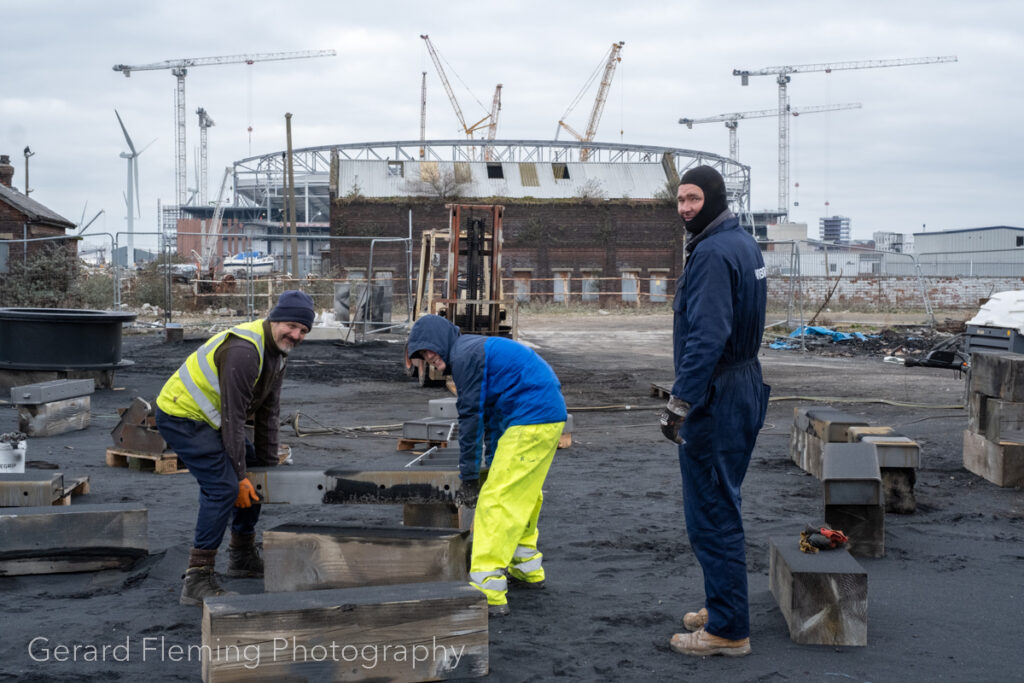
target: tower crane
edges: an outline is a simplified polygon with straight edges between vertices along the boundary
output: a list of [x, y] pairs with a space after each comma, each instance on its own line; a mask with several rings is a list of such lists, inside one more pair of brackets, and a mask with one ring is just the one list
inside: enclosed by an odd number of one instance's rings
[[[580, 91], [559, 120], [555, 138], [557, 141], [559, 129], [564, 128], [581, 142], [589, 142], [593, 141], [601, 118], [614, 73], [618, 64], [621, 60], [620, 53], [625, 41], [621, 41], [612, 44], [611, 48], [603, 61], [603, 76], [591, 111], [585, 135], [581, 135], [565, 122], [565, 119], [581, 98], [584, 92], [596, 76], [596, 71]], [[583, 147], [580, 152], [580, 161], [587, 161], [591, 150]]]
[[[492, 141], [495, 139], [501, 106], [501, 91], [503, 86], [499, 83], [495, 88], [490, 115], [490, 122], [488, 126], [487, 140]], [[492, 161], [492, 146], [487, 146], [485, 150], [485, 161]]]
[[208, 168], [207, 129], [215, 125], [214, 121], [209, 116], [205, 109], [201, 107], [196, 111], [200, 133], [200, 178], [199, 182], [200, 204], [204, 206], [207, 204], [207, 174]]
[[443, 68], [439, 55], [428, 35], [422, 33], [420, 36], [424, 41], [430, 56], [434, 64], [439, 77], [452, 105], [461, 127], [466, 136], [471, 139], [473, 137], [473, 133], [483, 127], [492, 118], [492, 114], [488, 114], [475, 123], [471, 126], [467, 125], [460, 106]]
[[427, 71], [422, 72], [421, 95], [420, 126], [420, 139], [421, 143], [419, 151], [419, 155], [422, 160], [425, 156], [426, 106], [427, 101], [426, 98], [427, 91], [426, 86], [426, 81]]
[[749, 76], [775, 75], [778, 86], [779, 138], [779, 171], [778, 176], [779, 212], [788, 216], [789, 200], [788, 178], [789, 172], [788, 141], [789, 133], [788, 100], [787, 87], [792, 73], [822, 72], [829, 73], [833, 71], [956, 62], [956, 56], [933, 57], [875, 60], [766, 67], [762, 69], [753, 70], [733, 69], [733, 75], [741, 77], [741, 86], [749, 85]]
[[257, 61], [274, 61], [335, 56], [335, 50], [316, 50], [309, 51], [232, 55], [211, 57], [177, 59], [139, 65], [116, 64], [112, 68], [130, 78], [132, 71], [156, 70], [169, 69], [176, 79], [175, 102], [175, 171], [176, 199], [179, 206], [186, 204], [186, 159], [185, 120], [185, 77], [189, 68], [203, 66], [241, 63], [252, 64]]
[[[694, 124], [724, 122], [725, 126], [729, 131], [729, 157], [738, 161], [738, 147], [737, 134], [738, 122], [744, 119], [774, 117], [779, 115], [779, 110], [774, 109], [722, 114], [715, 116], [697, 119], [679, 118], [679, 124], [684, 124], [691, 130]], [[795, 116], [806, 114], [842, 110], [859, 109], [863, 106], [859, 103], [851, 103], [847, 104], [822, 105], [789, 109], [788, 114]]]

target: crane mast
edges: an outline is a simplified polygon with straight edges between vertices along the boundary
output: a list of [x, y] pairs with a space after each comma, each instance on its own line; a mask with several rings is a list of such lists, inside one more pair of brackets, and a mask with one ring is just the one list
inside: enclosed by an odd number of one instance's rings
[[426, 116], [426, 92], [426, 81], [427, 71], [422, 72], [421, 93], [420, 128], [420, 138], [421, 144], [419, 152], [419, 155], [422, 160], [425, 156], [425, 147], [423, 143], [425, 142]]
[[207, 204], [207, 184], [208, 162], [207, 133], [207, 129], [215, 125], [214, 121], [209, 116], [205, 109], [201, 107], [196, 111], [200, 133], [200, 173], [199, 186], [200, 204], [204, 206]]
[[[687, 126], [691, 130], [694, 124], [722, 122], [729, 131], [729, 154], [731, 159], [738, 160], [738, 143], [737, 136], [738, 122], [745, 119], [775, 117], [781, 113], [776, 109], [742, 112], [737, 112], [696, 119], [686, 118], [680, 118], [679, 123]], [[791, 108], [787, 113], [793, 116], [797, 116], [805, 114], [844, 110], [859, 109], [863, 106], [859, 103], [849, 103], [851, 104], [820, 105], [807, 107]]]
[[822, 72], [831, 73], [831, 71], [904, 66], [956, 62], [957, 56], [932, 57], [855, 61], [832, 63], [775, 66], [754, 70], [733, 69], [733, 75], [741, 77], [741, 86], [749, 85], [749, 76], [775, 75], [778, 88], [778, 109], [779, 131], [778, 140], [779, 154], [778, 185], [779, 205], [778, 209], [781, 214], [788, 216], [789, 202], [789, 135], [788, 98], [787, 87], [792, 73]]
[[176, 79], [175, 100], [175, 170], [176, 200], [179, 207], [186, 203], [186, 187], [185, 80], [188, 69], [193, 67], [241, 63], [250, 64], [259, 61], [278, 61], [333, 56], [337, 55], [334, 50], [314, 50], [310, 51], [244, 54], [209, 57], [177, 59], [139, 65], [116, 64], [112, 68], [128, 77], [135, 71], [157, 70], [168, 69]]
[[[620, 53], [625, 41], [620, 41], [613, 43], [604, 62], [603, 74], [588, 122], [586, 133], [582, 136], [564, 121], [568, 111], [559, 122], [559, 127], [564, 128], [581, 142], [593, 142], [600, 121], [614, 74], [617, 66], [621, 60]], [[580, 161], [588, 161], [591, 149], [583, 147], [580, 152]]]

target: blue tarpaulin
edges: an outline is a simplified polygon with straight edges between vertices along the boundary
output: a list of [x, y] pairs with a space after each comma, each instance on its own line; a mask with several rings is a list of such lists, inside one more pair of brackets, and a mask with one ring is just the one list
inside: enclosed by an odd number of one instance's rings
[[[825, 327], [815, 326], [803, 326], [793, 331], [789, 336], [791, 338], [798, 338], [802, 336], [825, 336], [829, 337], [834, 341], [845, 341], [854, 338], [865, 342], [869, 337], [859, 332], [847, 333], [839, 332]], [[870, 335], [874, 338], [878, 335]]]

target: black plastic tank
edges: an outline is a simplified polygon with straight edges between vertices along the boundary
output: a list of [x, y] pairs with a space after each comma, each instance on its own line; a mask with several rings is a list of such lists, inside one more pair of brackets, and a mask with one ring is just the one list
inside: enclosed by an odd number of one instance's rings
[[31, 370], [98, 370], [115, 369], [131, 365], [133, 361], [121, 360], [122, 324], [134, 320], [137, 314], [83, 309], [0, 308], [0, 369]]

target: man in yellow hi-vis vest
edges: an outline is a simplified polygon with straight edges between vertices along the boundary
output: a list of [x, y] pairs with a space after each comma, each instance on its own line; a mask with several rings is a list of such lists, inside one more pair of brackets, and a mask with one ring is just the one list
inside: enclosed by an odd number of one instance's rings
[[[230, 520], [231, 526], [228, 576], [263, 577], [263, 562], [255, 545], [255, 527], [260, 511], [259, 498], [246, 475], [246, 466], [269, 466], [278, 464], [279, 397], [287, 356], [311, 329], [315, 316], [312, 298], [304, 292], [293, 290], [282, 293], [276, 306], [266, 318], [242, 324], [217, 334], [192, 353], [164, 385], [156, 401], [156, 425], [163, 438], [200, 484], [199, 510], [194, 539], [180, 599], [181, 604], [201, 605], [205, 597], [230, 594], [221, 587], [214, 574], [215, 557]], [[247, 417], [254, 417], [254, 438], [251, 443], [244, 434]]]

